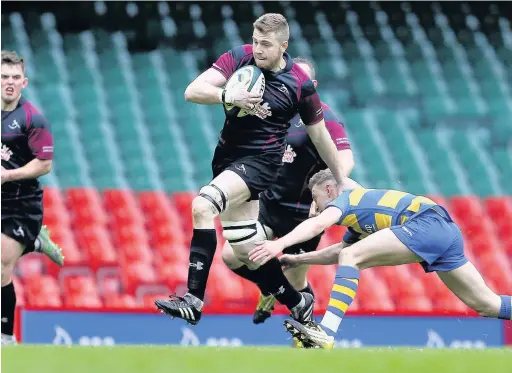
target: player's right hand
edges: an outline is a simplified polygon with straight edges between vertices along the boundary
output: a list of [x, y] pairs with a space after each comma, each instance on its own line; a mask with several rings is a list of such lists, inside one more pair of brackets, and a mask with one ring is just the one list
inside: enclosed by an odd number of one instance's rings
[[284, 268], [285, 269], [290, 269], [299, 266], [299, 262], [296, 255], [285, 254], [278, 258], [281, 264]]
[[263, 100], [261, 95], [249, 92], [244, 89], [227, 89], [225, 95], [225, 102], [246, 110], [250, 111], [254, 108], [256, 104], [260, 103]]

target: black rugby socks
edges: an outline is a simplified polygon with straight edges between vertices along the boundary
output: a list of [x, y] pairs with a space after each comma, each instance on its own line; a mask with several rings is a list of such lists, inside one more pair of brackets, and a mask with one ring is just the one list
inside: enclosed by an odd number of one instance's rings
[[14, 328], [14, 320], [16, 301], [16, 297], [15, 290], [12, 280], [8, 285], [2, 286], [1, 291], [1, 333], [7, 335], [12, 336]]
[[209, 275], [210, 268], [213, 261], [217, 245], [216, 230], [214, 229], [194, 229], [191, 243], [191, 247], [189, 259], [188, 286], [188, 293], [203, 301]]
[[276, 257], [269, 261], [257, 269], [255, 272], [258, 272], [258, 282], [261, 286], [262, 294], [271, 294], [282, 304], [286, 306], [290, 310], [299, 304], [302, 299], [301, 294], [295, 290], [286, 277], [283, 272], [279, 261]]
[[262, 289], [261, 282], [261, 275], [257, 268], [257, 270], [250, 270], [245, 264], [240, 267], [232, 270], [234, 273], [257, 285], [261, 293], [265, 296], [271, 295], [269, 294], [271, 293], [265, 291]]

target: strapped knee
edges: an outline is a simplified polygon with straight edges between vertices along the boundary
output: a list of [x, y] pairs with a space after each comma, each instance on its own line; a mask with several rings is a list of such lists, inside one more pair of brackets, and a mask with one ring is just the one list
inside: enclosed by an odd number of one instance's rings
[[230, 221], [225, 221], [221, 222], [223, 227], [223, 235], [226, 240], [232, 245], [244, 245], [248, 243], [266, 240], [267, 238], [266, 232], [260, 222], [256, 220], [250, 220], [248, 221], [240, 221], [236, 222]]
[[214, 184], [209, 184], [202, 187], [199, 191], [199, 196], [205, 199], [212, 204], [217, 211], [217, 215], [223, 212], [227, 209], [228, 205], [228, 200], [226, 194], [218, 187]]

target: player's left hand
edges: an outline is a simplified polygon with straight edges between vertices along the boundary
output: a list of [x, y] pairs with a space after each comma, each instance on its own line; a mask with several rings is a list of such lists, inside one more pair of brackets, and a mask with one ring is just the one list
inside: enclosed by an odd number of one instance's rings
[[1, 183], [2, 185], [6, 182], [10, 181], [9, 174], [10, 171], [6, 169], [2, 166], [1, 167]]
[[274, 241], [267, 241], [257, 242], [256, 245], [257, 245], [254, 249], [250, 251], [249, 256], [250, 260], [261, 265], [263, 265], [283, 251], [284, 247], [278, 240]]

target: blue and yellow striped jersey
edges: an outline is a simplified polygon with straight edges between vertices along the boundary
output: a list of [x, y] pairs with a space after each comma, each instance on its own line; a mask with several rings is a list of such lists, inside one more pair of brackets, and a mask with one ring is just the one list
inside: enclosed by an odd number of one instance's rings
[[[400, 191], [391, 190], [355, 188], [355, 189], [344, 192], [327, 206], [333, 206], [338, 208], [342, 211], [342, 215], [337, 224], [348, 227], [349, 229], [344, 239], [347, 243], [352, 243], [369, 235], [379, 230], [393, 226], [402, 224], [413, 215], [425, 211], [434, 206], [438, 206], [435, 202], [427, 198]], [[446, 210], [442, 209], [446, 214]]]

